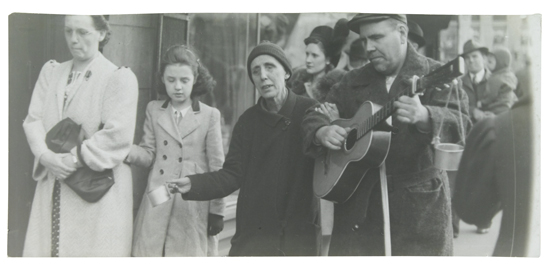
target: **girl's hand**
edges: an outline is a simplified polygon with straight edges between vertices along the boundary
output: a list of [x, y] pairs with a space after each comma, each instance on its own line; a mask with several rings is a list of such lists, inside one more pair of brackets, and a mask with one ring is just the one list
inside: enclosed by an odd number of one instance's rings
[[[39, 162], [43, 165], [53, 174], [56, 179], [65, 179], [77, 169], [72, 162], [72, 156], [70, 153], [56, 154], [51, 151], [47, 151], [40, 157]], [[64, 162], [71, 162], [68, 164]]]
[[191, 182], [189, 178], [188, 177], [184, 177], [182, 178], [178, 178], [167, 182], [167, 186], [170, 190], [170, 193], [174, 194], [177, 193], [184, 194], [190, 191], [191, 187]]
[[339, 111], [336, 105], [332, 103], [325, 102], [320, 105], [320, 107], [317, 107], [315, 110], [329, 117], [330, 121], [333, 121], [340, 118]]

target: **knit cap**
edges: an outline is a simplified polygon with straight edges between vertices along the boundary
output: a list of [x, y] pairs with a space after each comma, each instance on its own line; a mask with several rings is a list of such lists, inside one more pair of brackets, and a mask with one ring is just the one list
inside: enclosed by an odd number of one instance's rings
[[251, 62], [257, 57], [261, 55], [269, 55], [273, 57], [279, 61], [279, 62], [284, 68], [289, 75], [287, 81], [292, 75], [291, 65], [288, 60], [283, 50], [279, 46], [268, 41], [262, 41], [260, 44], [253, 48], [248, 57], [247, 64], [247, 69], [250, 80], [253, 82], [252, 77], [251, 66]]
[[494, 55], [495, 59], [496, 62], [494, 71], [497, 71], [501, 69], [509, 68], [511, 63], [511, 54], [509, 50], [507, 48], [503, 47], [499, 47], [494, 49], [494, 50], [490, 53]]

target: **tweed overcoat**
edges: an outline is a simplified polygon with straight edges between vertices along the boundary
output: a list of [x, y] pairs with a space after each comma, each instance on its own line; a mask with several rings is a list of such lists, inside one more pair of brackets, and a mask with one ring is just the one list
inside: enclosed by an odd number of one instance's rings
[[217, 236], [207, 236], [208, 213], [224, 216], [225, 203], [222, 198], [209, 201], [186, 201], [179, 197], [175, 197], [153, 208], [148, 193], [170, 180], [188, 175], [218, 170], [222, 167], [224, 156], [221, 133], [220, 114], [218, 110], [197, 101], [181, 120], [179, 127], [175, 124], [173, 109], [169, 101], [156, 100], [149, 103], [147, 107], [143, 138], [139, 146], [133, 146], [127, 160], [132, 163], [146, 167], [151, 167], [145, 192], [135, 222], [132, 256], [217, 256]]
[[236, 232], [231, 241], [230, 256], [316, 256], [319, 252], [320, 239], [319, 218], [319, 201], [313, 194], [312, 184], [313, 160], [301, 153], [302, 139], [300, 132], [300, 125], [306, 110], [317, 102], [303, 96], [298, 96], [289, 90], [287, 99], [277, 114], [266, 111], [261, 105], [263, 98], [254, 106], [243, 112], [235, 126], [228, 154], [222, 169], [220, 171], [190, 176], [192, 189], [186, 194], [181, 195], [186, 199], [206, 200], [225, 196], [239, 189], [236, 218]]
[[[86, 165], [95, 170], [113, 169], [115, 183], [101, 200], [95, 203], [87, 203], [61, 181], [60, 207], [59, 256], [129, 256], [131, 251], [132, 229], [132, 179], [130, 167], [122, 162], [131, 149], [134, 134], [138, 94], [137, 79], [131, 70], [124, 67], [118, 68], [99, 53], [89, 67], [91, 75], [85, 79], [80, 87], [72, 89], [63, 108], [65, 87], [72, 68], [72, 60], [60, 64], [51, 60], [43, 66], [33, 92], [28, 114], [23, 125], [30, 147], [35, 157], [33, 177], [37, 182], [24, 248], [23, 256], [51, 256], [52, 194], [55, 178], [38, 160], [48, 149], [45, 143], [45, 135], [55, 125], [64, 118], [69, 117], [81, 125], [88, 135], [81, 148], [81, 155]], [[98, 131], [100, 124], [104, 124], [103, 129]]]
[[[393, 126], [398, 129], [398, 133], [392, 135], [389, 153], [386, 159], [389, 193], [392, 251], [392, 255], [450, 255], [452, 251], [452, 238], [450, 194], [446, 172], [435, 169], [433, 165], [434, 153], [431, 143], [433, 136], [443, 123], [441, 142], [457, 142], [459, 138], [459, 115], [469, 125], [466, 94], [459, 88], [459, 100], [454, 90], [448, 110], [444, 108], [450, 89], [438, 90], [430, 87], [419, 99], [428, 110], [432, 128], [430, 133], [419, 132], [413, 125], [401, 123], [393, 116]], [[384, 255], [383, 222], [378, 168], [369, 171], [359, 185], [356, 191], [347, 202], [335, 205], [334, 226], [329, 255]], [[333, 87], [326, 100], [336, 104], [342, 118], [351, 118], [362, 103], [367, 100], [382, 105], [387, 102], [401, 90], [409, 86], [404, 81], [413, 75], [424, 75], [437, 68], [441, 64], [417, 53], [409, 44], [405, 61], [388, 94], [385, 76], [377, 72], [371, 64], [347, 73], [341, 82]], [[315, 133], [321, 127], [329, 124], [328, 118], [311, 108], [303, 121], [305, 152], [315, 157], [325, 155], [325, 148], [314, 143]], [[461, 104], [462, 114], [457, 111], [457, 106]]]

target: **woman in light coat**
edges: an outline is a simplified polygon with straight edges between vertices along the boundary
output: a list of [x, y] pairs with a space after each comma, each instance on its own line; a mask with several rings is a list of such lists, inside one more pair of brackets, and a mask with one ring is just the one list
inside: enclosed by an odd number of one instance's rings
[[[74, 59], [60, 64], [51, 60], [43, 66], [33, 92], [28, 114], [23, 125], [30, 147], [35, 157], [33, 172], [33, 178], [37, 183], [23, 252], [23, 256], [130, 256], [132, 233], [132, 182], [130, 166], [122, 164], [131, 147], [134, 135], [138, 92], [137, 77], [127, 68], [119, 68], [104, 57], [99, 51], [109, 39], [109, 25], [103, 16], [65, 16], [65, 38]], [[96, 171], [113, 169], [115, 183], [105, 195], [96, 203], [89, 203], [84, 200], [62, 181], [78, 168], [86, 165]], [[49, 150], [45, 142], [46, 133], [61, 120], [68, 117], [80, 125], [88, 133], [78, 156], [75, 148], [67, 154], [57, 154]]]
[[209, 201], [186, 201], [176, 196], [162, 203], [155, 198], [159, 191], [168, 193], [165, 182], [178, 177], [217, 170], [221, 168], [224, 161], [219, 111], [198, 101], [197, 97], [214, 88], [215, 82], [206, 69], [200, 65], [200, 60], [190, 49], [182, 45], [177, 45], [169, 48], [163, 58], [161, 69], [161, 80], [160, 93], [168, 95], [169, 99], [165, 101], [160, 100], [152, 101], [148, 104], [143, 137], [139, 146], [134, 145], [127, 159], [128, 162], [142, 166], [151, 167], [146, 190], [136, 219], [132, 255], [137, 256], [217, 256], [217, 235], [223, 228], [223, 214], [225, 206], [223, 199], [217, 199]]

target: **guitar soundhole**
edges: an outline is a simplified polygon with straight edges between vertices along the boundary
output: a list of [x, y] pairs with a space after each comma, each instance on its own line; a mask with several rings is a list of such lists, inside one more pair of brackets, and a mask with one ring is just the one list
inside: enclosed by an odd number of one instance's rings
[[357, 140], [357, 129], [353, 128], [349, 133], [344, 145], [346, 150], [348, 151], [352, 149], [354, 146]]

